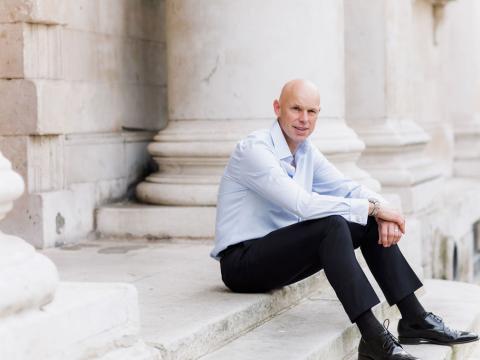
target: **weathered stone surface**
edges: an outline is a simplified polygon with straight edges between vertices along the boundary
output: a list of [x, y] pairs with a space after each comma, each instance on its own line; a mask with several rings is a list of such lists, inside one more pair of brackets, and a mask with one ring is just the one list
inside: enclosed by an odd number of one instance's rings
[[[39, 247], [52, 246], [88, 236], [94, 229], [94, 208], [106, 202], [119, 199], [127, 192], [129, 188], [150, 166], [146, 147], [153, 134], [146, 132], [125, 132], [121, 134], [98, 134], [59, 136], [18, 136], [0, 137], [0, 149], [4, 149], [6, 155], [12, 158], [14, 167], [26, 180], [27, 193], [23, 195], [16, 205], [12, 213], [0, 226], [4, 230], [22, 237]], [[88, 164], [88, 166], [78, 166], [78, 164]]]
[[185, 206], [181, 207], [175, 206], [165, 206], [138, 204], [133, 204], [117, 203], [119, 204], [106, 205], [99, 208], [96, 215], [97, 233], [103, 237], [124, 237], [162, 239], [167, 238], [214, 238], [216, 207], [203, 206], [193, 207]]
[[24, 41], [23, 36], [23, 25], [19, 22], [14, 24], [0, 24], [0, 47], [2, 50], [0, 53], [0, 78], [18, 78], [23, 76], [23, 63], [24, 59], [23, 54]]
[[34, 82], [26, 80], [6, 80], [0, 79], [0, 133], [3, 135], [36, 133], [36, 120], [38, 115], [37, 98], [38, 92]]
[[124, 36], [163, 42], [165, 41], [164, 17], [165, 9], [165, 0], [130, 1], [128, 0], [107, 0], [103, 1], [98, 1], [99, 32], [107, 34]]
[[164, 242], [148, 242], [102, 241], [100, 242], [85, 242], [78, 245], [61, 249], [49, 249], [44, 252], [59, 267], [64, 279], [87, 282], [90, 278], [99, 281], [125, 281], [134, 284], [139, 291], [142, 339], [160, 350], [162, 359], [180, 359], [195, 358], [212, 350], [296, 303], [319, 288], [327, 292], [328, 284], [323, 274], [311, 277], [303, 281], [268, 294], [232, 294], [221, 282], [218, 262], [207, 256], [212, 244], [183, 242], [173, 244]]
[[66, 359], [78, 360], [88, 358], [94, 358], [118, 347], [124, 347], [135, 343], [139, 325], [139, 318], [137, 302], [137, 292], [133, 286], [124, 284], [61, 283], [52, 302], [42, 308], [23, 313], [3, 319], [0, 325], [1, 342], [0, 357], [6, 359], [29, 359], [33, 358], [57, 360]]
[[26, 22], [50, 24], [57, 24], [61, 23], [64, 15], [66, 1], [60, 0], [5, 0], [0, 3], [0, 22], [14, 23], [15, 22]]
[[[32, 246], [28, 244], [22, 239], [0, 232], [0, 284], [0, 290], [3, 295], [0, 300], [0, 317], [4, 318], [29, 309], [34, 309], [46, 304], [52, 300], [58, 281], [57, 270], [51, 261], [45, 257], [35, 252]], [[12, 207], [13, 201], [19, 197], [25, 188], [22, 178], [11, 169], [11, 163], [0, 153], [0, 220], [4, 219]]]

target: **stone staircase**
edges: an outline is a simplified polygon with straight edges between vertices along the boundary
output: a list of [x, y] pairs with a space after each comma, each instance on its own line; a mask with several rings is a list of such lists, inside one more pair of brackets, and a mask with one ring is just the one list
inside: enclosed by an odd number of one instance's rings
[[[84, 357], [104, 360], [191, 359], [314, 359], [355, 359], [359, 335], [355, 326], [350, 323], [322, 272], [300, 282], [268, 294], [233, 294], [221, 282], [218, 264], [207, 256], [211, 246], [209, 242], [195, 241], [162, 242], [106, 240], [83, 243], [68, 247], [43, 251], [58, 267], [62, 280], [89, 282], [126, 282], [138, 289], [140, 316], [140, 330], [130, 335], [130, 340], [110, 351]], [[427, 308], [445, 317], [448, 323], [459, 328], [480, 330], [480, 287], [469, 284], [427, 279], [425, 289], [420, 295]], [[408, 348], [423, 359], [467, 359], [477, 344], [452, 347], [422, 345]], [[394, 332], [399, 315], [395, 307], [391, 308], [383, 301], [374, 310], [379, 319], [391, 319], [390, 329]]]

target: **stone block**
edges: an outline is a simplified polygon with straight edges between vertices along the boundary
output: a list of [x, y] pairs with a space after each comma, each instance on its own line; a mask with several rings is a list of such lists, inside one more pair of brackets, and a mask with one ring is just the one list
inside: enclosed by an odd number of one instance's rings
[[66, 1], [62, 0], [4, 0], [0, 2], [0, 23], [10, 23], [23, 22], [49, 24], [60, 24], [63, 20]]
[[63, 136], [16, 136], [0, 137], [0, 150], [8, 157], [12, 159], [13, 167], [25, 179], [28, 191], [15, 204], [14, 210], [1, 225], [2, 230], [21, 236], [39, 248], [75, 241], [78, 238], [87, 236], [94, 230], [93, 219], [95, 207], [108, 202], [119, 200], [127, 193], [128, 187], [137, 182], [145, 173], [151, 158], [146, 150], [148, 144], [154, 134], [150, 133], [135, 132], [124, 134], [96, 134]]
[[158, 130], [166, 126], [167, 120], [167, 89], [165, 86], [143, 85], [132, 85], [119, 88], [126, 89], [122, 94], [119, 94], [119, 108], [116, 109], [118, 113], [118, 117], [121, 121], [123, 127], [134, 129], [151, 130]]
[[99, 81], [134, 83], [141, 84], [166, 85], [166, 66], [165, 43], [128, 38], [102, 35], [97, 35], [97, 42], [98, 53]]
[[38, 93], [36, 85], [33, 81], [25, 80], [6, 80], [0, 79], [0, 132], [2, 135], [23, 134], [31, 134], [36, 132], [38, 113], [37, 100]]
[[[145, 168], [150, 160], [150, 156], [146, 149], [149, 142], [153, 137], [153, 133], [142, 132], [132, 135], [126, 133], [92, 134], [67, 135], [65, 143], [65, 162], [66, 184], [86, 182], [98, 182], [104, 180], [121, 179], [135, 181], [144, 173]], [[88, 164], [88, 167], [77, 165], [82, 163]]]
[[15, 23], [16, 24], [0, 24], [0, 47], [2, 51], [0, 54], [0, 78], [42, 78], [57, 79], [61, 78], [62, 74], [61, 27], [41, 24], [37, 24]]
[[[166, 100], [166, 87], [156, 85], [126, 84], [107, 82], [66, 81], [37, 79], [33, 80], [0, 80], [0, 134], [6, 135], [60, 134], [65, 133], [92, 132], [108, 132], [120, 130], [121, 126], [138, 129], [157, 130], [165, 126], [167, 109]], [[87, 70], [83, 75], [89, 75]]]
[[63, 0], [63, 6], [64, 8], [62, 16], [62, 21], [66, 26], [69, 29], [81, 30], [87, 32], [97, 32], [99, 28], [99, 4], [103, 1], [93, 0]]
[[65, 84], [59, 81], [51, 80], [31, 80], [19, 79], [17, 80], [0, 80], [0, 133], [3, 135], [23, 135], [46, 134], [58, 134], [64, 132], [63, 121], [66, 113], [68, 113], [68, 105], [67, 96], [73, 95], [65, 91]]
[[116, 0], [103, 0], [99, 2], [99, 27], [98, 32], [105, 34], [145, 39], [162, 42], [165, 42], [164, 20], [165, 4], [165, 0], [152, 1], [154, 0], [142, 1]]
[[19, 78], [23, 77], [24, 71], [23, 66], [24, 62], [23, 51], [24, 42], [23, 33], [23, 25], [20, 23], [16, 23], [12, 24], [0, 24], [0, 49], [2, 49], [0, 53], [0, 78]]
[[63, 60], [60, 67], [63, 67], [63, 79], [69, 81], [82, 81], [97, 82], [99, 73], [98, 68], [99, 61], [97, 49], [98, 39], [98, 35], [94, 33], [85, 31], [74, 30], [66, 28], [62, 32], [62, 48]]
[[65, 164], [64, 151], [64, 135], [45, 135], [41, 136], [28, 136], [28, 150], [27, 165], [28, 169], [27, 186], [29, 193], [59, 190], [63, 188], [65, 183], [64, 168]]
[[64, 183], [63, 172], [63, 137], [59, 136], [6, 136], [0, 138], [0, 150], [11, 160], [13, 169], [21, 175], [25, 182], [28, 193], [57, 190], [62, 188]]
[[138, 129], [157, 130], [166, 124], [166, 87], [158, 86], [132, 85], [109, 83], [75, 82], [63, 82], [59, 84], [52, 84], [48, 81], [42, 88], [40, 101], [43, 106], [42, 119], [42, 125], [51, 125], [51, 131], [55, 131], [55, 124], [58, 123], [57, 128], [67, 133], [82, 133], [119, 131], [122, 126]]
[[62, 52], [62, 40], [61, 35], [63, 30], [61, 26], [55, 26], [40, 24], [23, 24], [24, 50], [24, 72], [23, 77], [28, 78], [61, 79], [63, 75], [64, 52]]
[[[66, 180], [67, 184], [96, 181], [126, 177], [125, 156], [125, 151], [122, 139], [118, 134], [87, 134], [83, 135], [68, 135], [65, 144], [65, 156], [67, 160], [65, 166]], [[79, 164], [85, 164], [80, 167]]]
[[24, 195], [15, 205], [14, 209], [0, 225], [1, 230], [23, 238], [38, 249], [65, 243], [88, 235], [93, 230], [93, 210], [95, 206], [94, 184], [77, 185], [71, 190], [54, 191]]

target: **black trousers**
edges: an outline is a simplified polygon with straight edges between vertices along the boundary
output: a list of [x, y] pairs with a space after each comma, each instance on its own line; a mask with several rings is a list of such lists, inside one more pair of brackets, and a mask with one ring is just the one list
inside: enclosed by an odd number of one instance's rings
[[355, 257], [354, 249], [360, 247], [367, 264], [383, 292], [389, 304], [393, 305], [423, 285], [405, 259], [397, 245], [386, 248], [378, 244], [378, 228], [374, 218], [370, 216], [366, 226], [346, 221], [343, 217], [335, 215], [328, 217], [300, 222], [274, 231], [261, 238], [246, 241], [229, 247], [221, 253], [221, 266], [222, 278], [226, 286], [235, 292], [250, 293], [265, 292], [294, 283], [324, 269], [327, 278], [337, 295], [352, 323], [356, 318], [379, 302], [378, 298]]

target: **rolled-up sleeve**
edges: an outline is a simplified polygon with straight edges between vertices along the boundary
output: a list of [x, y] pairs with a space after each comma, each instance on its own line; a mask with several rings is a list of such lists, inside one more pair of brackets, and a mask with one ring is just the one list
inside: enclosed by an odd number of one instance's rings
[[365, 225], [368, 217], [368, 200], [359, 198], [329, 195], [320, 194], [314, 191], [307, 191], [294, 180], [288, 176], [280, 164], [272, 149], [260, 141], [240, 143], [233, 159], [232, 167], [233, 171], [230, 175], [234, 177], [237, 182], [250, 189], [265, 199], [305, 220], [320, 218], [332, 215], [340, 215], [349, 221]]
[[314, 192], [350, 198], [363, 199], [374, 198], [385, 204], [389, 203], [383, 196], [351, 179], [345, 176], [318, 151], [318, 149], [314, 149], [313, 153], [314, 157], [314, 164], [313, 183], [312, 188]]

